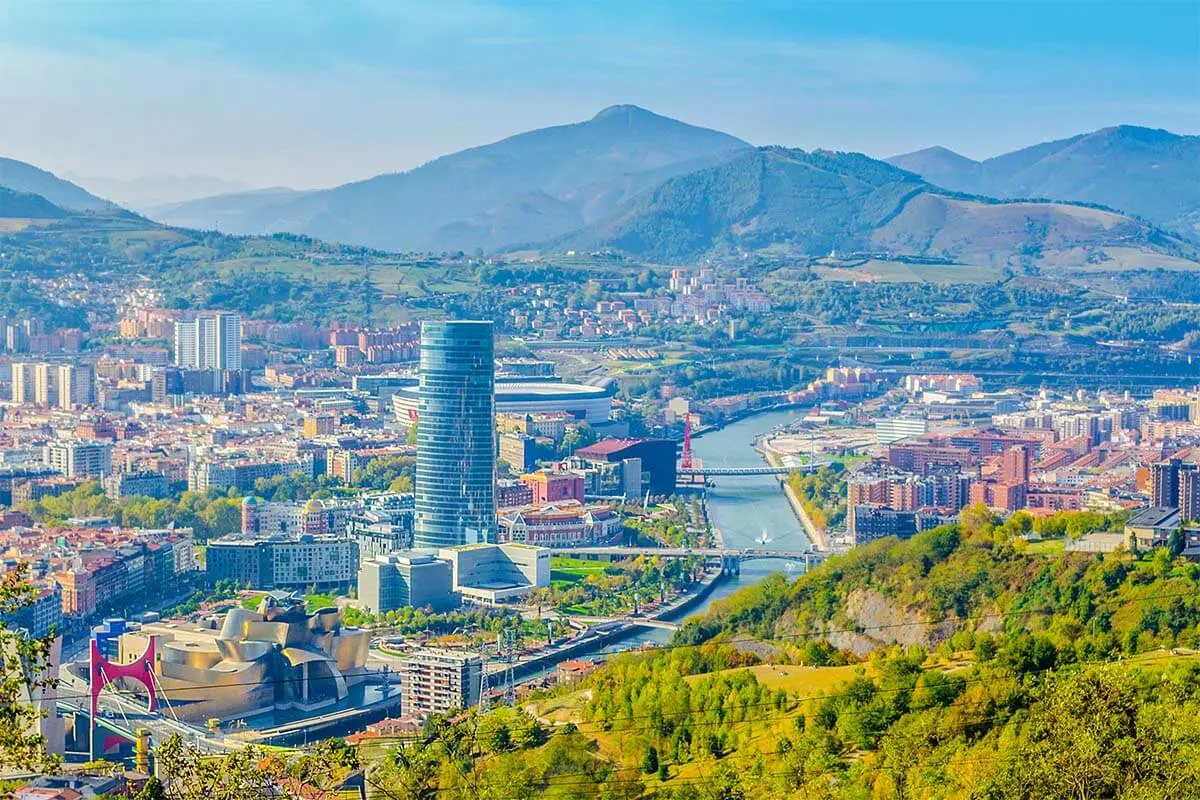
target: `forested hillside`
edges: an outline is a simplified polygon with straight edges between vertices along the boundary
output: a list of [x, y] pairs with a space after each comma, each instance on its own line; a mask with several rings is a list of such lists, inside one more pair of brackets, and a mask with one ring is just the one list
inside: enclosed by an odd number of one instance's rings
[[687, 624], [673, 643], [648, 653], [619, 655], [579, 685], [561, 688], [517, 711], [507, 709], [430, 728], [424, 741], [378, 767], [375, 780], [398, 796], [675, 798], [679, 800], [965, 798], [993, 800], [1091, 798], [1133, 800], [1198, 797], [1200, 730], [1200, 592], [1200, 566], [1182, 561], [1167, 547], [1148, 554], [1063, 554], [1064, 539], [1122, 525], [1122, 516], [1065, 512], [1036, 522], [1021, 513], [1002, 525], [984, 509], [969, 509], [959, 523], [900, 542], [890, 538], [838, 557], [791, 583], [783, 575], [731, 596], [700, 622]]

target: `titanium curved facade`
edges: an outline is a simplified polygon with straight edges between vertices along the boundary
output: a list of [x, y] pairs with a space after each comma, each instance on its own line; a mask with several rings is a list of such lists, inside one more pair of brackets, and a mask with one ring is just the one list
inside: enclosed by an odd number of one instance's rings
[[436, 548], [495, 541], [497, 524], [494, 492], [496, 453], [493, 323], [485, 321], [440, 321], [422, 323], [420, 364], [414, 528], [414, 548]]

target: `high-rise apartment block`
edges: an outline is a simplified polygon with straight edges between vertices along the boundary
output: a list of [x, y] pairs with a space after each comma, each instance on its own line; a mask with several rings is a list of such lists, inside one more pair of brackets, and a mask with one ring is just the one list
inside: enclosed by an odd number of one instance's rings
[[1156, 508], [1171, 508], [1179, 510], [1182, 521], [1200, 520], [1200, 464], [1182, 461], [1179, 457], [1150, 464], [1150, 506]]
[[465, 709], [478, 703], [483, 665], [481, 657], [476, 654], [436, 649], [421, 649], [402, 662], [403, 712], [407, 715], [423, 716]]
[[69, 409], [77, 406], [90, 405], [95, 402], [95, 377], [93, 368], [87, 365], [63, 364], [57, 366], [57, 400], [60, 407]]
[[493, 330], [491, 321], [440, 321], [422, 323], [420, 359], [414, 545], [421, 548], [436, 548], [495, 541], [497, 524], [494, 488], [496, 459]]
[[35, 402], [35, 394], [34, 390], [35, 384], [35, 364], [27, 362], [18, 362], [14, 361], [11, 365], [11, 376], [10, 380], [11, 394], [11, 400], [16, 403], [26, 404]]
[[175, 322], [175, 363], [183, 369], [237, 371], [241, 369], [241, 320], [239, 315], [225, 312], [202, 312], [190, 321]]

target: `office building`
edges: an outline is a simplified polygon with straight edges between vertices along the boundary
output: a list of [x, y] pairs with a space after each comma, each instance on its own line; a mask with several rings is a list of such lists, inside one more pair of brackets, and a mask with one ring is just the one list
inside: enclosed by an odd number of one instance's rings
[[358, 598], [362, 607], [370, 613], [381, 614], [404, 607], [429, 608], [435, 611], [444, 611], [459, 605], [452, 588], [452, 567], [448, 561], [435, 558], [431, 553], [409, 552], [373, 557], [363, 561], [358, 574]]
[[496, 541], [496, 507], [494, 494], [496, 455], [494, 395], [494, 352], [492, 323], [477, 321], [423, 322], [421, 336], [414, 543], [418, 548], [434, 548]]
[[420, 650], [401, 663], [401, 679], [404, 692], [402, 710], [406, 715], [425, 716], [432, 714], [443, 714], [468, 708], [478, 703], [482, 671], [484, 667], [481, 657], [475, 654], [429, 648]]
[[111, 445], [90, 441], [65, 440], [51, 442], [45, 446], [43, 460], [46, 465], [58, 471], [69, 478], [101, 478], [111, 473]]
[[205, 312], [197, 315], [193, 320], [175, 322], [175, 364], [184, 369], [240, 371], [242, 367], [241, 334], [241, 321], [239, 315], [225, 312]]

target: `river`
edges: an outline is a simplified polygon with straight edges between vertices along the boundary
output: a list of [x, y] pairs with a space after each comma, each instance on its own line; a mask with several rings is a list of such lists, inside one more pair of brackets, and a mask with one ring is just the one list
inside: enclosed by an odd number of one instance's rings
[[[804, 550], [810, 542], [788, 501], [777, 477], [763, 476], [716, 478], [716, 485], [708, 490], [708, 507], [711, 521], [722, 532], [725, 547], [738, 548], [761, 547], [756, 541], [765, 531], [770, 540], [769, 546], [784, 549]], [[798, 410], [782, 410], [751, 416], [695, 438], [692, 445], [694, 458], [706, 466], [737, 467], [761, 466], [765, 461], [754, 447], [756, 438], [781, 425], [798, 420], [803, 413]], [[803, 569], [803, 564], [771, 559], [743, 562], [740, 575], [725, 579], [715, 587], [705, 600], [690, 611], [688, 616], [705, 613], [714, 602], [777, 572], [798, 576]], [[642, 643], [665, 643], [672, 637], [670, 631], [643, 628], [600, 652], [635, 647]]]

